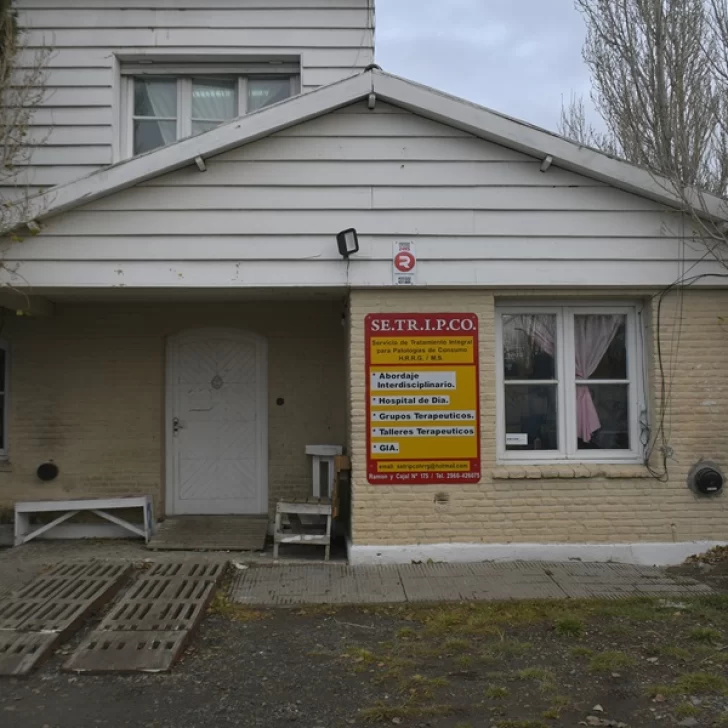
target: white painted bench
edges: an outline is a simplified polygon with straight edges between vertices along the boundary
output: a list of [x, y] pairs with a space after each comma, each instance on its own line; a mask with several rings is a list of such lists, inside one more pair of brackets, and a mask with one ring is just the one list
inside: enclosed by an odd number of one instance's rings
[[[154, 524], [152, 498], [148, 495], [138, 497], [121, 497], [117, 498], [55, 501], [32, 501], [15, 503], [15, 513], [14, 540], [15, 546], [21, 545], [41, 535], [82, 512], [89, 512], [149, 541], [154, 532]], [[108, 512], [114, 510], [140, 508], [143, 512], [143, 526], [140, 527]], [[32, 514], [48, 513], [62, 512], [62, 515], [47, 523], [34, 526], [30, 523]]]

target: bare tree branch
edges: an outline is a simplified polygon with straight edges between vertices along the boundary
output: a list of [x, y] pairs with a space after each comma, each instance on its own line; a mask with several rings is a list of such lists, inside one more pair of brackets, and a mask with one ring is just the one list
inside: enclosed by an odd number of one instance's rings
[[25, 35], [18, 27], [11, 0], [0, 0], [0, 232], [6, 232], [28, 222], [30, 189], [29, 185], [28, 166], [33, 147], [41, 145], [47, 139], [30, 137], [31, 120], [36, 108], [43, 102], [46, 94], [47, 69], [52, 50], [46, 47], [34, 48], [27, 47]]

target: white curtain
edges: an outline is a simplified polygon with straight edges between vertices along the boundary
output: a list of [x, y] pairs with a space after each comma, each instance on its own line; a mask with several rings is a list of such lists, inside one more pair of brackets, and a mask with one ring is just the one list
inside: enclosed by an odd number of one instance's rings
[[[574, 317], [575, 370], [577, 378], [588, 379], [596, 369], [610, 346], [623, 320], [623, 315], [586, 315]], [[586, 443], [590, 442], [593, 433], [600, 429], [601, 423], [589, 387], [585, 385], [577, 385], [576, 390], [577, 422], [577, 435]]]

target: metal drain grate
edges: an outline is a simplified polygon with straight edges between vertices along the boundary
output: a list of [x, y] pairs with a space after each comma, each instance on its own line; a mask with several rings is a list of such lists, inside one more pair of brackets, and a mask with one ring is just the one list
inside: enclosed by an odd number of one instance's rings
[[9, 631], [0, 633], [0, 675], [17, 676], [25, 675], [31, 671], [36, 664], [50, 652], [61, 637], [58, 633], [19, 633]]
[[225, 571], [227, 564], [226, 562], [214, 562], [202, 561], [171, 562], [156, 564], [147, 572], [147, 576], [151, 577], [180, 578], [193, 578], [197, 580], [209, 580], [217, 582], [221, 579]]
[[165, 671], [169, 669], [182, 651], [191, 633], [186, 630], [179, 632], [162, 632], [154, 631], [132, 632], [95, 632], [85, 639], [66, 664], [64, 669], [82, 672], [146, 672]]
[[64, 669], [79, 672], [127, 672], [168, 670], [183, 651], [186, 641], [201, 621], [219, 583], [225, 572], [226, 564], [203, 561], [180, 561], [154, 565], [133, 584], [96, 629], [82, 644], [65, 664]]
[[201, 619], [214, 591], [214, 585], [205, 585], [206, 591], [202, 598], [191, 600], [146, 600], [122, 601], [104, 620], [97, 630], [102, 631], [179, 631], [193, 628]]
[[56, 643], [69, 635], [92, 613], [112, 597], [118, 590], [131, 569], [130, 565], [93, 562], [83, 562], [74, 564], [65, 564], [37, 577], [29, 584], [10, 597], [0, 601], [0, 675], [24, 675], [53, 650]]

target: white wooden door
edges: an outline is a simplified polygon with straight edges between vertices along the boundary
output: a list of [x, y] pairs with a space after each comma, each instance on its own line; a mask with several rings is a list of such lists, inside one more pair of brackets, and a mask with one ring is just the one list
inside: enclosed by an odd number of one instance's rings
[[261, 514], [267, 512], [267, 349], [265, 340], [258, 336], [235, 330], [196, 330], [170, 338], [168, 353], [167, 420], [167, 514]]

